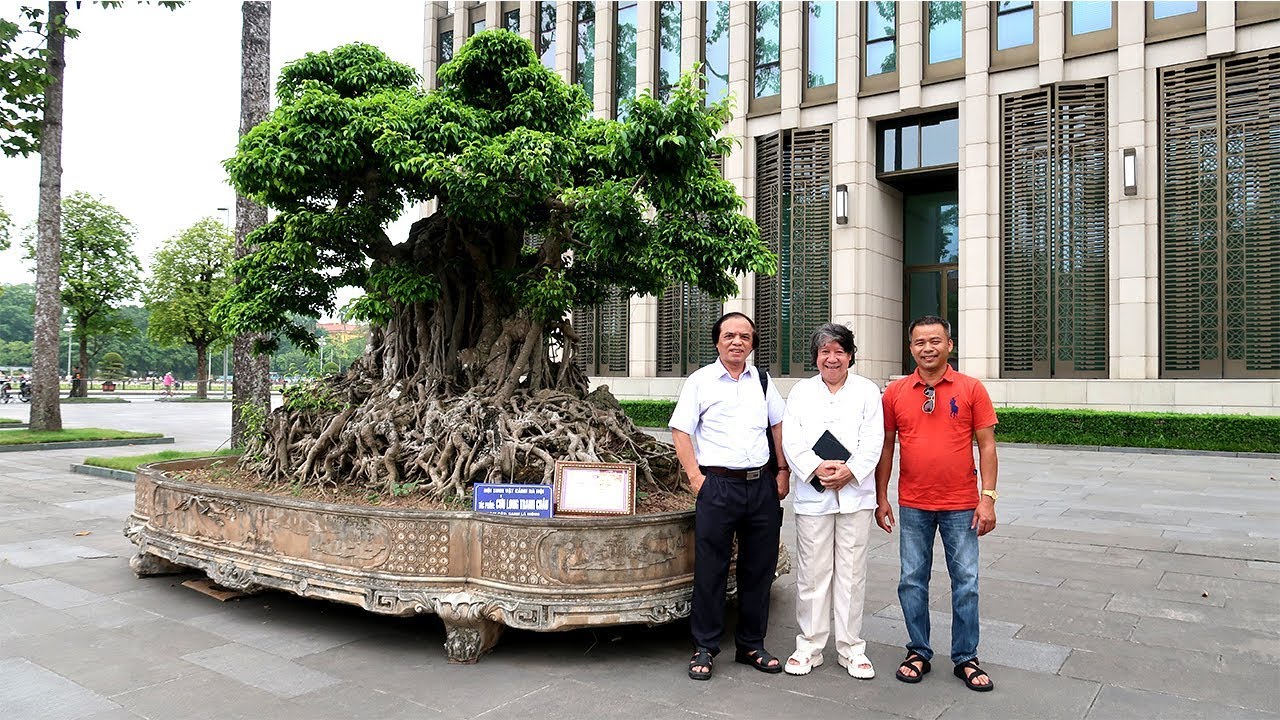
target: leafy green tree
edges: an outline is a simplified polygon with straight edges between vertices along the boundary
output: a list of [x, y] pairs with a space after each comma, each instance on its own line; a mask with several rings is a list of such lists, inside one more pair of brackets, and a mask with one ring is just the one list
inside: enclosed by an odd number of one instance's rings
[[207, 398], [208, 376], [207, 354], [211, 346], [222, 344], [229, 338], [221, 324], [213, 321], [212, 310], [226, 295], [231, 282], [229, 273], [234, 251], [234, 239], [223, 224], [211, 218], [205, 218], [166, 241], [156, 253], [144, 294], [146, 306], [150, 313], [148, 337], [163, 347], [189, 343], [196, 351], [196, 397]]
[[196, 362], [194, 349], [188, 345], [163, 348], [148, 339], [150, 316], [144, 306], [127, 304], [116, 311], [117, 317], [129, 326], [128, 332], [119, 332], [102, 338], [101, 352], [114, 351], [129, 359], [129, 371], [133, 375], [159, 377], [169, 370], [178, 378], [193, 378], [196, 373]]
[[[276, 216], [254, 235], [259, 250], [235, 264], [240, 278], [219, 310], [233, 329], [280, 333], [305, 350], [315, 349], [315, 339], [287, 313], [312, 317], [333, 312], [335, 290], [355, 284], [367, 293], [353, 305], [353, 316], [374, 323], [368, 350], [340, 379], [328, 379], [269, 417], [264, 435], [249, 442], [265, 476], [306, 484], [355, 483], [380, 491], [411, 481], [436, 498], [461, 494], [472, 481], [551, 481], [554, 459], [635, 460], [643, 484], [676, 490], [679, 480], [673, 454], [631, 425], [607, 391], [587, 396], [587, 378], [577, 365], [569, 308], [599, 304], [609, 293], [656, 294], [673, 281], [691, 282], [720, 299], [737, 291], [733, 273], [774, 273], [776, 265], [731, 183], [721, 179], [714, 162], [734, 144], [719, 134], [731, 114], [727, 102], [704, 107], [704, 94], [693, 75], [681, 79], [667, 105], [642, 94], [625, 122], [592, 118], [586, 94], [541, 65], [527, 40], [499, 28], [475, 34], [439, 72], [439, 90], [424, 94], [413, 70], [360, 43], [309, 55], [285, 67], [277, 85], [278, 109], [246, 136], [226, 165], [235, 188], [276, 209]], [[441, 208], [397, 243], [383, 231], [406, 204], [438, 197]]]
[[11, 218], [0, 204], [0, 251], [8, 249], [10, 242], [10, 235], [12, 224]]
[[0, 367], [26, 366], [31, 367], [31, 342], [18, 340], [0, 340]]
[[0, 285], [0, 340], [31, 342], [33, 335], [33, 314], [35, 298], [34, 286], [30, 284]]
[[[67, 310], [79, 348], [79, 366], [88, 378], [92, 357], [100, 348], [101, 338], [119, 332], [128, 332], [133, 325], [115, 311], [120, 305], [136, 296], [140, 288], [141, 264], [131, 248], [135, 232], [131, 223], [117, 210], [103, 200], [79, 191], [62, 200], [61, 303]], [[26, 244], [29, 258], [35, 255], [37, 243], [29, 237]], [[77, 387], [78, 394], [83, 395], [87, 392], [86, 382]], [[91, 354], [90, 338], [100, 338]]]
[[98, 374], [100, 378], [106, 381], [122, 381], [126, 376], [124, 358], [118, 353], [113, 351], [104, 353], [101, 361]]

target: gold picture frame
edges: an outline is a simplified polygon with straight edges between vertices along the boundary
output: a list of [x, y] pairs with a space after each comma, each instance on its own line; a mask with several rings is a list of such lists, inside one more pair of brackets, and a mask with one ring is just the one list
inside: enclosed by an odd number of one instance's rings
[[634, 463], [599, 463], [564, 461], [557, 461], [555, 465], [554, 494], [556, 515], [610, 516], [635, 515], [636, 483], [636, 467]]

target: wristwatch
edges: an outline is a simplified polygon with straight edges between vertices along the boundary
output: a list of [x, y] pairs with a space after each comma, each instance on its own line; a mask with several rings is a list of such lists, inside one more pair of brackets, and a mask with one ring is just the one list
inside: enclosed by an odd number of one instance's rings
[[980, 492], [981, 495], [989, 496], [993, 501], [993, 502], [998, 500], [998, 493], [993, 489], [982, 489]]

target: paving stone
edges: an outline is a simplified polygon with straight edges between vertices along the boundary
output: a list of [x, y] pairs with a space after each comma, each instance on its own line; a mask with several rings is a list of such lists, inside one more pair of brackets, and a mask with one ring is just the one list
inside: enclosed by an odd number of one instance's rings
[[1280, 541], [1268, 540], [1233, 541], [1213, 539], [1203, 540], [1184, 540], [1179, 543], [1174, 552], [1184, 554], [1203, 555], [1215, 557], [1236, 558], [1244, 560], [1260, 560], [1275, 563], [1280, 561]]
[[91, 715], [117, 709], [117, 704], [49, 670], [22, 658], [0, 659], [0, 705], [6, 717], [25, 720], [79, 720]]
[[352, 627], [340, 617], [329, 621], [315, 616], [319, 613], [299, 614], [255, 608], [237, 608], [238, 612], [223, 612], [199, 616], [183, 622], [236, 642], [288, 659], [316, 653], [366, 637], [369, 633], [368, 628]]
[[[1070, 648], [1014, 638], [1023, 628], [1019, 624], [984, 618], [980, 622], [979, 656], [1012, 667], [1017, 667], [1036, 672], [1056, 673], [1070, 653]], [[906, 644], [907, 633], [900, 606], [890, 606], [875, 616], [864, 618], [863, 633], [865, 639], [881, 642]], [[951, 612], [930, 611], [930, 644], [935, 654], [935, 659], [940, 666], [949, 664], [951, 644]]]
[[1154, 618], [1162, 618], [1190, 623], [1200, 623], [1210, 627], [1235, 628], [1270, 633], [1280, 627], [1280, 605], [1269, 610], [1246, 606], [1226, 608], [1222, 599], [1212, 597], [1207, 599], [1195, 596], [1184, 601], [1158, 598], [1147, 596], [1117, 595], [1107, 608]]
[[1212, 596], [1219, 594], [1225, 595], [1227, 606], [1238, 604], [1266, 609], [1275, 607], [1277, 584], [1246, 580], [1222, 578], [1191, 574], [1168, 572], [1163, 577], [1157, 587], [1163, 590], [1189, 592], [1199, 594], [1207, 592]]
[[0, 604], [0, 639], [34, 636], [63, 629], [74, 623], [73, 619], [63, 612], [51, 609], [26, 598], [20, 598]]
[[[313, 720], [354, 720], [362, 718], [375, 718], [379, 720], [428, 720], [445, 717], [442, 713], [424, 705], [388, 692], [342, 682], [276, 703], [272, 708], [273, 715], [261, 714], [261, 718], [288, 716]], [[589, 709], [601, 704], [588, 698], [577, 699], [579, 707]]]
[[1103, 686], [1087, 715], [1087, 720], [1131, 720], [1142, 717], [1166, 720], [1203, 720], [1207, 718], [1231, 718], [1235, 720], [1273, 720], [1280, 718], [1278, 714], [1197, 701], [1166, 694], [1111, 686]]
[[106, 554], [96, 549], [74, 542], [52, 539], [44, 539], [0, 545], [0, 562], [7, 562], [20, 568], [33, 568], [60, 563], [74, 562], [78, 560], [102, 556]]
[[16, 653], [63, 677], [104, 696], [109, 697], [170, 680], [196, 670], [195, 666], [182, 662], [172, 655], [167, 647], [126, 642], [113, 630], [82, 626], [54, 632], [6, 641]]
[[1108, 593], [1057, 588], [1049, 592], [1038, 586], [1029, 586], [1028, 584], [989, 577], [985, 574], [980, 574], [980, 602], [985, 610], [990, 597], [999, 596], [1023, 602], [1051, 598], [1054, 602], [1081, 608], [1104, 609], [1113, 597], [1113, 593]]
[[1276, 708], [1277, 692], [1275, 685], [1261, 685], [1255, 676], [1214, 672], [1211, 665], [1197, 664], [1188, 661], [1191, 656], [1185, 652], [1152, 648], [1142, 655], [1125, 657], [1081, 650], [1074, 650], [1061, 669], [1062, 675], [1113, 685], [1174, 695], [1184, 698], [1249, 709], [1270, 711]]
[[144, 609], [108, 598], [95, 602], [66, 609], [65, 613], [85, 624], [104, 629], [112, 629], [119, 628], [132, 623], [143, 622], [150, 622], [160, 619], [158, 615]]
[[110, 518], [122, 522], [135, 510], [135, 494], [131, 491], [124, 494], [117, 494], [105, 497], [59, 503], [61, 507], [83, 514], [97, 517]]
[[1266, 664], [1280, 665], [1280, 635], [1274, 625], [1268, 633], [1232, 627], [1156, 617], [1143, 617], [1139, 621], [1132, 636], [1133, 640], [1140, 643], [1180, 649], [1191, 649], [1205, 652], [1251, 656]]
[[1135, 535], [1086, 532], [1064, 529], [1041, 529], [1033, 532], [1032, 539], [1108, 547], [1117, 547], [1138, 550], [1161, 551], [1172, 551], [1177, 545], [1177, 541], [1159, 536]]
[[[925, 680], [945, 681], [955, 689], [956, 701], [939, 716], [939, 720], [989, 720], [994, 717], [1009, 718], [1034, 718], [1038, 720], [1075, 720], [1085, 717], [1100, 688], [1100, 683], [1031, 672], [984, 660], [982, 665], [989, 673], [996, 686], [995, 690], [981, 693], [968, 690], [959, 678], [954, 677], [951, 667], [935, 667], [935, 673], [942, 675], [935, 679], [930, 677]], [[1015, 686], [1018, 692], [1011, 694], [1006, 691]]]
[[101, 601], [102, 596], [54, 579], [46, 578], [10, 584], [2, 586], [7, 592], [33, 600], [49, 608], [60, 610]]
[[182, 659], [280, 697], [289, 698], [341, 682], [336, 678], [259, 650], [235, 643], [183, 655]]
[[177, 678], [113, 696], [112, 700], [124, 708], [144, 718], [194, 720], [265, 720], [285, 717], [276, 696], [215, 672], [190, 665], [193, 671]]

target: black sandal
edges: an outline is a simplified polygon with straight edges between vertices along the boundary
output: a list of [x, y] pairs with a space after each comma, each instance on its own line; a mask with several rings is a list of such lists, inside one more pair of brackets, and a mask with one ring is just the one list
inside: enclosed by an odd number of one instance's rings
[[769, 662], [779, 660], [766, 650], [761, 648], [753, 650], [737, 649], [735, 656], [736, 662], [751, 666], [760, 671], [771, 674], [776, 674], [783, 672], [783, 667], [780, 661], [775, 665], [770, 665]]
[[[712, 675], [713, 661], [713, 656], [710, 650], [703, 648], [697, 648], [690, 662], [688, 674], [691, 679], [703, 681], [710, 679]], [[694, 669], [700, 667], [707, 668], [704, 670], [700, 670]]]
[[[954, 667], [954, 671], [955, 676], [963, 681], [969, 689], [976, 691], [983, 692], [994, 690], [994, 683], [990, 681], [989, 675], [984, 670], [979, 667], [977, 658], [974, 659], [958, 664]], [[981, 677], [985, 677], [989, 679], [987, 684], [975, 684], [974, 680]], [[965, 673], [966, 669], [970, 669], [975, 672], [970, 673]]]
[[[909, 652], [904, 660], [900, 665], [895, 675], [897, 679], [903, 682], [912, 684], [921, 682], [924, 675], [930, 672], [931, 668], [930, 662], [922, 656], [915, 652]], [[903, 668], [916, 672], [914, 676], [904, 674]], [[919, 666], [915, 665], [918, 661]]]

